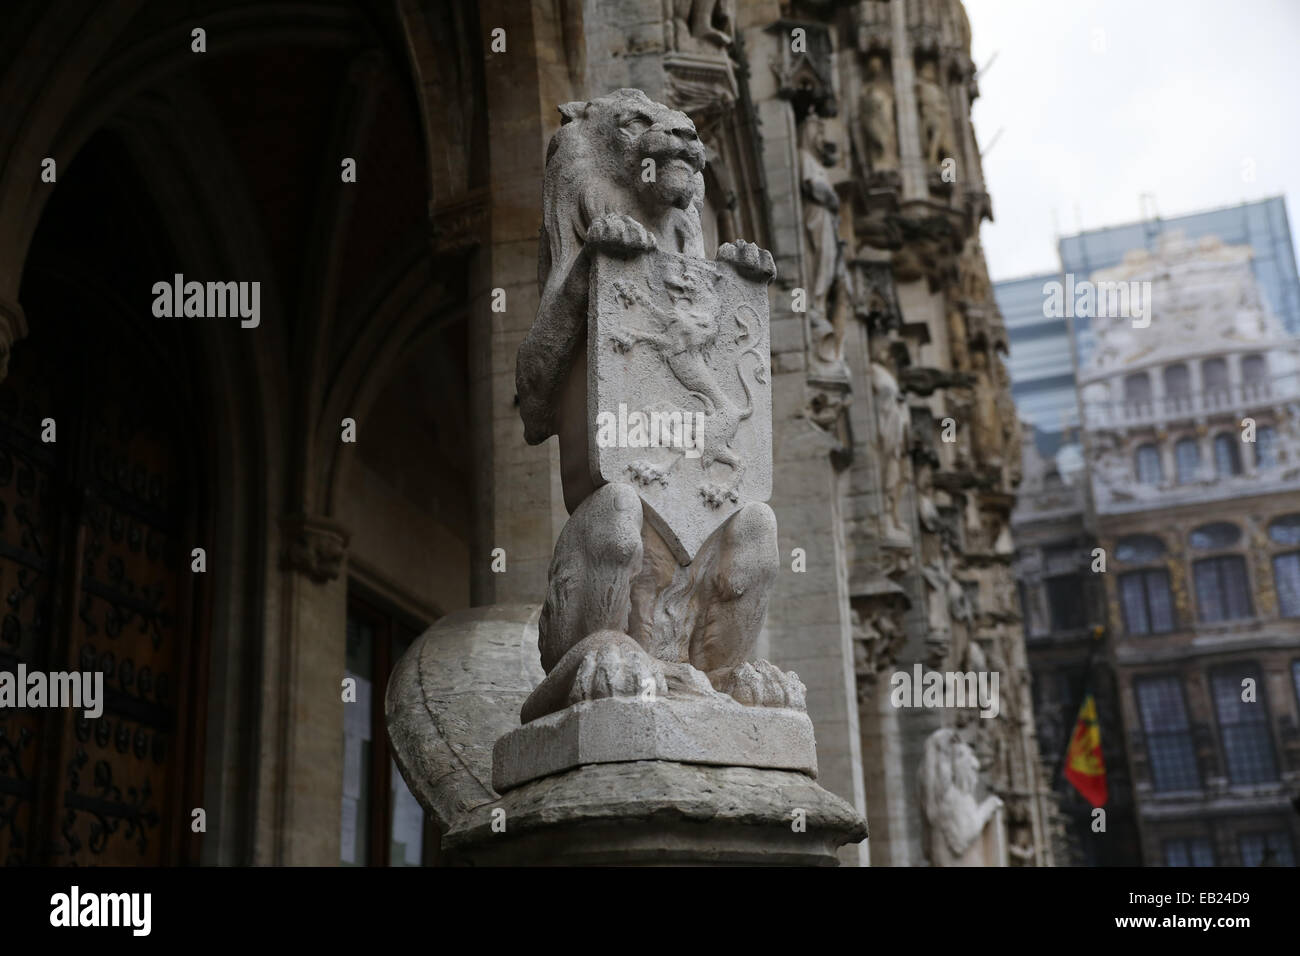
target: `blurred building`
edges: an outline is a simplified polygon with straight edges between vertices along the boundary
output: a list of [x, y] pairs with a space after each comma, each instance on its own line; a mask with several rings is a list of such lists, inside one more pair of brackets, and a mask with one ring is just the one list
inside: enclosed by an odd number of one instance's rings
[[[1055, 438], [1041, 439], [1052, 423], [1039, 415], [1037, 442], [1026, 442], [1025, 478], [1013, 520], [1043, 753], [1063, 753], [1085, 679], [1097, 693], [1114, 813], [1125, 822], [1136, 805], [1142, 861], [1157, 865], [1294, 864], [1300, 833], [1290, 801], [1300, 787], [1300, 495], [1300, 413], [1295, 330], [1275, 307], [1294, 310], [1298, 292], [1285, 214], [1277, 200], [1187, 218], [1199, 227], [1208, 222], [1266, 223], [1266, 263], [1250, 247], [1183, 232], [1181, 220], [1117, 256], [1110, 244], [1123, 228], [1062, 240], [1062, 258], [1107, 248], [1108, 267], [1074, 277], [1100, 283], [1148, 283], [1150, 316], [1080, 315], [1077, 432], [1066, 417]], [[1070, 274], [1000, 285], [1012, 346], [1011, 370], [1027, 420], [1040, 412], [1044, 393], [1034, 335], [1018, 341], [1017, 330], [1045, 329], [1043, 284]], [[1057, 774], [1077, 859], [1104, 863], [1119, 851], [1116, 829], [1094, 835], [1083, 826], [1087, 808]], [[1038, 315], [1029, 309], [1028, 283], [1040, 286]], [[1106, 637], [1097, 652], [1086, 634], [1100, 624]], [[1094, 573], [1094, 553], [1105, 556], [1106, 573]], [[1060, 326], [1046, 333], [1062, 342]]]

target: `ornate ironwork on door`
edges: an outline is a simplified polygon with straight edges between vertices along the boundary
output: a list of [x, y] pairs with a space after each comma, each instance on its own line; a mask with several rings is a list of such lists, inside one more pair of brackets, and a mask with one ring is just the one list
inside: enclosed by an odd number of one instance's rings
[[198, 734], [193, 722], [194, 669], [199, 660], [190, 543], [195, 538], [193, 468], [178, 410], [138, 340], [97, 318], [78, 327], [77, 346], [32, 324], [33, 336], [14, 350], [9, 377], [0, 387], [0, 668], [103, 673], [103, 713], [88, 719], [80, 709], [0, 709], [0, 860], [7, 864], [154, 864], [179, 862], [191, 827], [185, 799], [194, 785], [184, 744]]

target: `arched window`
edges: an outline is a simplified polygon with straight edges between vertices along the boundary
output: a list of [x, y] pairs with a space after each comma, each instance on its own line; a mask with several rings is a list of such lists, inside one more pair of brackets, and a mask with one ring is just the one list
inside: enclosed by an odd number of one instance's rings
[[1200, 453], [1198, 441], [1194, 438], [1185, 438], [1178, 441], [1175, 445], [1175, 456], [1178, 484], [1185, 484], [1192, 483], [1198, 478], [1200, 469]]
[[1241, 473], [1240, 441], [1235, 434], [1228, 432], [1223, 432], [1215, 436], [1213, 445], [1214, 449], [1216, 473], [1220, 477], [1231, 477]]
[[1229, 522], [1215, 522], [1200, 526], [1192, 531], [1189, 537], [1189, 542], [1194, 549], [1201, 550], [1219, 550], [1232, 547], [1240, 542], [1242, 533], [1238, 526]]
[[1243, 357], [1241, 367], [1243, 384], [1259, 384], [1267, 381], [1268, 375], [1267, 361], [1263, 355], [1248, 355]]
[[1167, 552], [1166, 547], [1161, 539], [1153, 535], [1132, 535], [1119, 539], [1116, 548], [1116, 558], [1126, 564], [1150, 563], [1162, 559]]
[[[1279, 611], [1282, 617], [1300, 617], [1300, 550], [1275, 555], [1272, 560], [1275, 584], [1279, 600]], [[1269, 525], [1269, 534], [1272, 541], [1283, 545], [1300, 546], [1300, 513], [1280, 517]]]
[[1161, 483], [1163, 477], [1161, 461], [1159, 451], [1156, 445], [1148, 443], [1137, 447], [1135, 462], [1138, 483], [1153, 485]]
[[[1193, 575], [1200, 617], [1203, 622], [1212, 623], [1248, 617], [1253, 614], [1245, 558], [1239, 554], [1226, 554], [1201, 559], [1193, 563]], [[1227, 522], [1215, 522], [1198, 527], [1188, 536], [1192, 549], [1207, 551], [1233, 547], [1241, 543], [1242, 533], [1239, 527]]]
[[1280, 517], [1271, 522], [1269, 528], [1269, 535], [1272, 541], [1279, 544], [1300, 546], [1300, 512]]
[[1125, 402], [1129, 404], [1150, 402], [1151, 398], [1151, 384], [1149, 376], [1145, 371], [1128, 375], [1124, 381], [1124, 390]]
[[[1133, 635], [1164, 633], [1174, 629], [1174, 618], [1168, 569], [1161, 566], [1122, 572], [1119, 577], [1120, 600], [1127, 633]], [[1133, 535], [1118, 540], [1115, 552], [1116, 559], [1126, 565], [1156, 563], [1164, 558], [1166, 549], [1162, 541], [1153, 535]]]

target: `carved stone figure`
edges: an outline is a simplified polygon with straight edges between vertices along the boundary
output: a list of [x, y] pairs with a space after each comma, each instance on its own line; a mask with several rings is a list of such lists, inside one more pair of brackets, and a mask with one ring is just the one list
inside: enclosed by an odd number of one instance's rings
[[918, 779], [923, 821], [923, 845], [931, 866], [977, 866], [1004, 865], [996, 851], [1002, 834], [994, 832], [1000, 825], [999, 818], [1003, 802], [995, 795], [978, 802], [975, 796], [978, 784], [979, 762], [972, 748], [963, 741], [955, 729], [944, 728], [934, 732], [926, 741], [921, 772]]
[[[721, 246], [716, 262], [704, 260], [699, 216], [705, 155], [691, 120], [634, 90], [620, 90], [599, 99], [560, 107], [565, 120], [548, 148], [539, 275], [543, 290], [536, 320], [518, 351], [517, 384], [526, 437], [531, 444], [559, 434], [564, 498], [571, 515], [556, 544], [538, 633], [545, 678], [521, 708], [524, 723], [584, 701], [645, 694], [714, 699], [726, 694], [741, 704], [804, 709], [803, 683], [764, 661], [750, 662], [778, 565], [775, 517], [764, 501], [770, 489], [770, 385], [767, 380], [767, 285], [776, 273], [771, 254], [745, 242]], [[702, 416], [704, 428], [695, 447], [645, 447], [630, 439], [611, 448], [601, 437], [596, 405], [604, 408], [621, 394], [628, 409], [644, 415], [648, 396], [673, 396], [686, 414]], [[641, 181], [642, 161], [654, 159], [655, 180]]]
[[724, 49], [732, 43], [735, 26], [735, 0], [665, 0], [665, 11], [669, 26], [671, 48], [681, 52], [702, 52], [715, 53]]
[[880, 465], [882, 508], [882, 536], [888, 540], [910, 540], [910, 535], [901, 518], [901, 507], [904, 488], [904, 457], [907, 449], [910, 417], [903, 395], [894, 377], [884, 365], [874, 360], [871, 364], [872, 385], [877, 423], [877, 445]]
[[863, 109], [862, 120], [871, 172], [877, 174], [898, 170], [898, 150], [894, 98], [892, 86], [883, 56], [876, 54], [869, 57], [866, 68], [867, 76], [863, 91]]
[[972, 236], [964, 242], [958, 262], [960, 296], [966, 304], [974, 306], [985, 306], [993, 301], [992, 285], [988, 274], [986, 262], [977, 236]]
[[979, 461], [990, 467], [1000, 467], [1002, 460], [1002, 427], [998, 417], [998, 408], [994, 389], [994, 381], [989, 368], [989, 356], [985, 350], [976, 350], [972, 357], [973, 373], [976, 380], [973, 408], [975, 415], [974, 428], [976, 443], [975, 451]]
[[817, 375], [847, 379], [848, 375], [843, 356], [843, 346], [851, 305], [851, 296], [839, 232], [840, 201], [826, 170], [835, 163], [835, 144], [826, 138], [823, 119], [811, 111], [800, 127], [799, 136], [804, 228], [809, 247], [810, 279], [807, 307]]
[[954, 140], [952, 114], [947, 94], [939, 80], [935, 63], [931, 60], [926, 60], [921, 67], [917, 83], [918, 99], [921, 120], [922, 146], [927, 162], [932, 169], [937, 168], [943, 159], [957, 156]]

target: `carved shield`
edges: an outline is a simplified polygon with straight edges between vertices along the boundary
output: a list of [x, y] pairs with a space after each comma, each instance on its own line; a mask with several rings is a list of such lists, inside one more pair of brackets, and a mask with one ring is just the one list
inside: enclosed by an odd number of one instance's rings
[[732, 264], [655, 251], [623, 259], [598, 253], [592, 262], [588, 334], [588, 413], [590, 466], [596, 483], [623, 482], [636, 488], [654, 525], [682, 565], [690, 563], [705, 540], [746, 502], [765, 501], [770, 496], [772, 475], [769, 313], [766, 283], [740, 275]]

